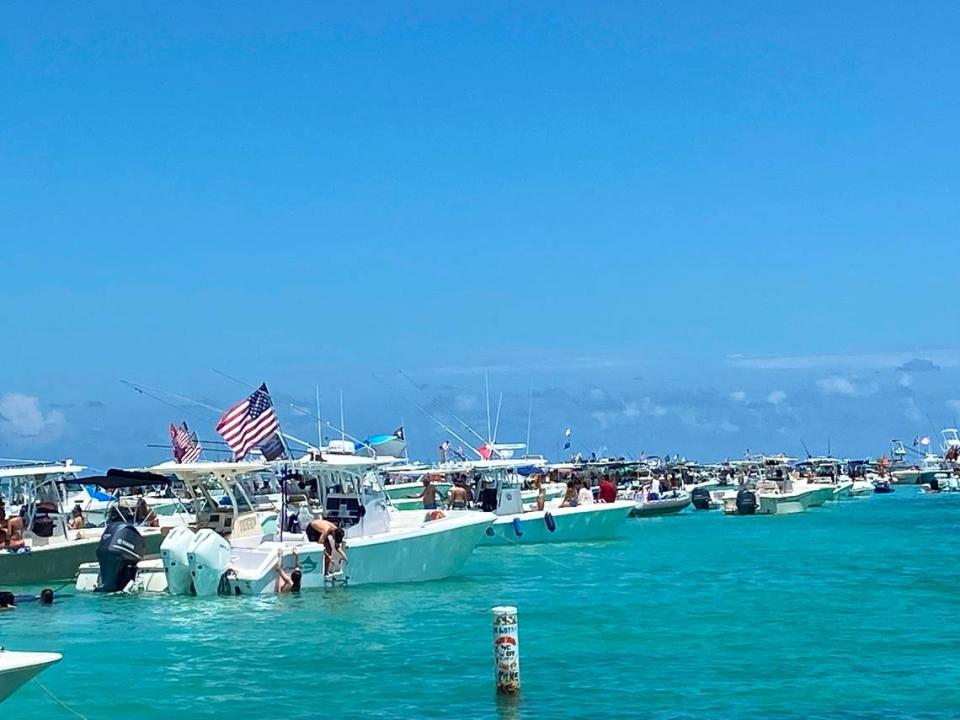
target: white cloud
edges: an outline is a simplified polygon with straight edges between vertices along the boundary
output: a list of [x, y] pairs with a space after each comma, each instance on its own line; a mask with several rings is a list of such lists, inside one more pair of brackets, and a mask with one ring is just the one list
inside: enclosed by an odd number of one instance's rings
[[911, 374], [907, 373], [902, 373], [898, 378], [898, 384], [902, 387], [907, 388], [911, 387], [913, 382], [913, 378]]
[[817, 386], [825, 395], [838, 395], [851, 397], [872, 395], [880, 390], [879, 385], [875, 382], [863, 382], [853, 378], [836, 375], [815, 381]]
[[787, 397], [786, 393], [782, 390], [777, 389], [770, 392], [766, 399], [770, 404], [777, 405], [784, 401]]
[[740, 431], [740, 427], [737, 425], [727, 420], [725, 420], [719, 424], [719, 429], [724, 432], [735, 433]]
[[913, 398], [907, 398], [904, 402], [904, 416], [912, 422], [920, 423], [924, 421], [924, 416], [916, 402]]
[[[766, 356], [730, 355], [727, 360], [730, 365], [741, 368], [769, 370], [794, 370], [824, 368], [873, 369], [892, 369], [902, 366], [916, 359], [918, 351], [906, 351], [902, 352], [846, 353], [812, 355]], [[960, 365], [960, 352], [956, 348], [931, 351], [919, 351], [923, 356], [925, 362], [942, 367], [955, 367]]]
[[946, 405], [956, 412], [960, 412], [960, 400], [947, 400]]
[[607, 396], [605, 392], [599, 387], [592, 387], [588, 392], [588, 399], [595, 401], [601, 401], [605, 400]]
[[823, 393], [848, 396], [856, 396], [857, 390], [852, 381], [847, 378], [839, 376], [833, 376], [816, 381], [816, 384]]
[[738, 390], [730, 393], [730, 398], [735, 402], [745, 402], [747, 397], [746, 392], [742, 390]]
[[475, 409], [478, 403], [478, 398], [474, 395], [466, 393], [460, 393], [455, 396], [454, 401], [455, 409], [459, 411], [469, 411]]
[[38, 397], [15, 393], [7, 393], [0, 397], [0, 435], [16, 440], [34, 440], [38, 439], [49, 440], [58, 436], [62, 430], [65, 423], [64, 414], [58, 410], [52, 410], [45, 414], [41, 411]]

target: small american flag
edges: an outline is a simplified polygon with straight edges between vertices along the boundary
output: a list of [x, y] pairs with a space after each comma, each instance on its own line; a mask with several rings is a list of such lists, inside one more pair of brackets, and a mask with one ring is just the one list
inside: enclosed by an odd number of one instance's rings
[[179, 427], [171, 423], [170, 426], [170, 433], [172, 442], [174, 459], [178, 463], [190, 463], [198, 461], [202, 452], [202, 448], [195, 434], [190, 431], [185, 421]]
[[234, 453], [236, 461], [243, 459], [247, 453], [279, 430], [279, 423], [265, 382], [250, 396], [228, 409], [218, 422], [216, 429]]

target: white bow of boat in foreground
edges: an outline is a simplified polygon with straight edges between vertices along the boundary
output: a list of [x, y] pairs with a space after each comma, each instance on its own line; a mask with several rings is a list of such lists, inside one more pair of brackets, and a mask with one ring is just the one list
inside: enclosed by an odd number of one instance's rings
[[18, 689], [45, 669], [61, 660], [63, 656], [59, 653], [39, 652], [23, 652], [6, 650], [0, 647], [0, 703], [5, 700]]

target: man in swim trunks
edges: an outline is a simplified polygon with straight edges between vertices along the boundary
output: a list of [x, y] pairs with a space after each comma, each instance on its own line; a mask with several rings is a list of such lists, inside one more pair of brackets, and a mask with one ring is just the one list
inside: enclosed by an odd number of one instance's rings
[[422, 499], [424, 510], [431, 510], [437, 509], [437, 489], [428, 475], [422, 479], [423, 487], [423, 491], [418, 495], [412, 495], [407, 497], [414, 499]]
[[448, 496], [449, 509], [460, 510], [466, 509], [468, 495], [467, 490], [462, 481], [458, 479], [455, 484], [451, 489]]

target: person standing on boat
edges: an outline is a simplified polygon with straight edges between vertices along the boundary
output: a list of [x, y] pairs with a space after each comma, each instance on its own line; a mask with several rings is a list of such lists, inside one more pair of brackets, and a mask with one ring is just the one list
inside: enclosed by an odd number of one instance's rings
[[439, 452], [439, 462], [443, 463], [447, 462], [447, 456], [450, 445], [449, 440], [444, 440], [439, 446], [438, 450]]
[[599, 498], [601, 502], [608, 503], [612, 503], [616, 501], [617, 495], [617, 488], [608, 475], [604, 475], [599, 486]]
[[648, 494], [648, 500], [651, 501], [660, 500], [660, 481], [658, 476], [652, 475], [650, 487]]
[[430, 476], [425, 476], [422, 481], [423, 485], [423, 489], [421, 493], [417, 495], [410, 495], [409, 498], [414, 499], [421, 499], [425, 510], [434, 510], [438, 508], [437, 497], [438, 491], [436, 486], [433, 484]]
[[457, 478], [453, 487], [451, 487], [448, 497], [448, 505], [450, 509], [459, 510], [464, 510], [467, 506], [468, 494], [464, 483], [461, 479]]

